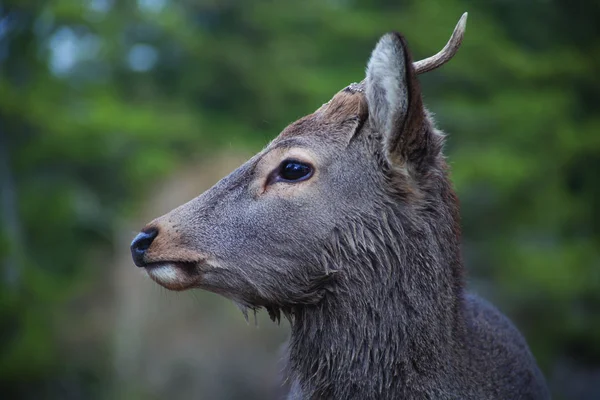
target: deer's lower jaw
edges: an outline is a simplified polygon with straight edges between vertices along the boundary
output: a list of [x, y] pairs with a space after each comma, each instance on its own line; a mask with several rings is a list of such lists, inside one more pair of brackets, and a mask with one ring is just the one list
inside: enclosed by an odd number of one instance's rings
[[160, 285], [170, 290], [179, 291], [185, 290], [199, 285], [201, 278], [200, 267], [199, 263], [187, 262], [161, 262], [157, 263], [150, 263], [144, 267], [146, 272], [151, 279]]

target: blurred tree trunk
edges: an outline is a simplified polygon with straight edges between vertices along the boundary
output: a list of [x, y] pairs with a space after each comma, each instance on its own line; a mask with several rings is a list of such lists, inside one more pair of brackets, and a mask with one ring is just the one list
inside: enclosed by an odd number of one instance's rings
[[0, 213], [9, 246], [3, 260], [3, 279], [6, 285], [14, 288], [18, 285], [20, 278], [19, 261], [19, 257], [22, 247], [22, 236], [17, 203], [17, 195], [10, 164], [9, 142], [5, 132], [0, 128], [0, 184], [1, 206]]

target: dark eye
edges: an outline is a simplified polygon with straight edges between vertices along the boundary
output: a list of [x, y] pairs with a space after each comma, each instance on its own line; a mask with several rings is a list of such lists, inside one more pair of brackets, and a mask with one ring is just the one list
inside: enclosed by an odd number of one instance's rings
[[313, 171], [311, 166], [307, 164], [298, 161], [292, 160], [286, 160], [281, 163], [279, 174], [279, 177], [284, 181], [299, 181], [307, 179], [311, 176]]

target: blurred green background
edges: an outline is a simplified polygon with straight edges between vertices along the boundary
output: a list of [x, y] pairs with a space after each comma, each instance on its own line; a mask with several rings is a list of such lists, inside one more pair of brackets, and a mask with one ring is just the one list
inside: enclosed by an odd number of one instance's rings
[[3, 398], [36, 399], [264, 399], [277, 392], [277, 348], [285, 340], [288, 326], [276, 327], [259, 314], [258, 327], [246, 323], [230, 301], [205, 293], [169, 293], [143, 277], [128, 258], [130, 238], [150, 219], [197, 195], [266, 144], [288, 123], [316, 109], [338, 90], [363, 77], [366, 61], [379, 36], [389, 30], [403, 31], [417, 60], [433, 54], [443, 46], [462, 12], [470, 11], [465, 41], [456, 58], [441, 69], [421, 76], [425, 102], [448, 137], [447, 149], [462, 207], [465, 257], [471, 289], [494, 301], [523, 331], [557, 399], [600, 399], [600, 54], [600, 2], [589, 0], [444, 0], [285, 0], [271, 1], [197, 0], [132, 0], [45, 1], [11, 0], [0, 3], [0, 388]]

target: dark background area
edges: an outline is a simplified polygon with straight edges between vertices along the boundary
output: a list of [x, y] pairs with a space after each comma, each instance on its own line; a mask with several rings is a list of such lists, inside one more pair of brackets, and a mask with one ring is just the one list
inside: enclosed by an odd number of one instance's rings
[[379, 36], [390, 30], [403, 31], [417, 60], [437, 52], [445, 43], [462, 12], [470, 12], [465, 41], [456, 58], [440, 69], [421, 76], [425, 102], [448, 137], [447, 152], [462, 205], [465, 262], [469, 270], [469, 287], [497, 304], [523, 331], [557, 399], [600, 399], [600, 43], [600, 3], [589, 0], [445, 0], [305, 0], [301, 1], [131, 0], [47, 1], [10, 0], [0, 3], [0, 389], [4, 398], [41, 399], [184, 399], [263, 399], [276, 388], [278, 347], [286, 337], [287, 326], [275, 327], [263, 316], [248, 326], [233, 304], [212, 294], [198, 293], [170, 294], [143, 277], [130, 261], [126, 250], [135, 232], [148, 220], [200, 193], [272, 139], [285, 125], [319, 107], [347, 84], [362, 80], [367, 59]]

